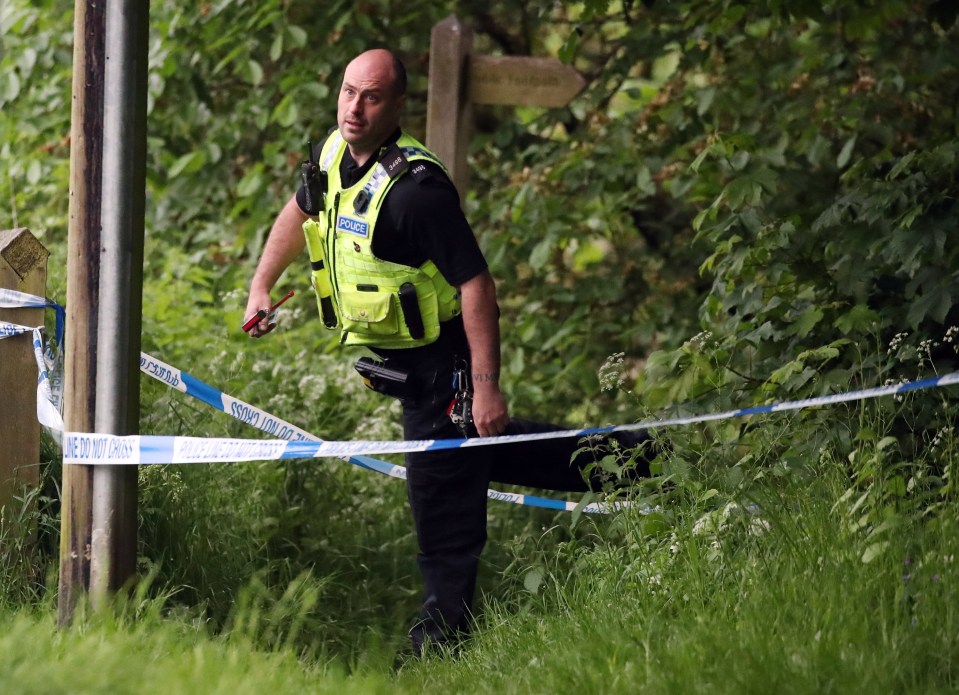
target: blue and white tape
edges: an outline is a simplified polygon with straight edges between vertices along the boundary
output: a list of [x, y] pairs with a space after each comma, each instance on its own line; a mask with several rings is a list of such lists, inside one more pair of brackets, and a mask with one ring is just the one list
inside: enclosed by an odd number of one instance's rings
[[62, 408], [63, 380], [63, 358], [62, 353], [65, 323], [65, 307], [52, 300], [9, 289], [0, 289], [0, 308], [32, 308], [53, 309], [55, 313], [55, 334], [53, 343], [45, 343], [42, 337], [43, 327], [27, 327], [0, 321], [0, 338], [32, 332], [34, 349], [39, 371], [37, 401], [37, 412], [39, 421], [56, 437], [63, 431]]
[[[222, 392], [194, 377], [145, 353], [141, 353], [141, 371], [173, 388], [199, 400], [269, 434], [288, 440], [322, 442], [320, 438], [262, 410]], [[40, 374], [37, 398], [38, 419], [60, 439], [64, 428], [62, 416], [62, 346], [64, 308], [55, 302], [19, 292], [3, 290], [0, 294], [0, 307], [54, 308], [57, 312], [57, 349], [41, 352], [42, 341], [41, 328], [33, 329], [0, 322], [0, 334], [6, 329], [13, 336], [30, 330], [34, 330], [34, 344]], [[578, 508], [585, 513], [606, 513], [629, 504], [625, 502], [597, 502], [586, 504], [571, 501], [498, 491], [490, 489], [487, 493], [488, 498], [498, 501], [562, 511], [573, 511]], [[406, 479], [405, 467], [367, 456], [342, 457], [356, 466], [402, 480]]]
[[[406, 478], [406, 468], [371, 458], [369, 454], [423, 452], [560, 438], [583, 438], [591, 435], [693, 424], [863, 400], [958, 384], [959, 372], [899, 384], [693, 416], [653, 420], [632, 424], [482, 438], [409, 441], [356, 440], [350, 441], [324, 441], [251, 405], [222, 393], [192, 376], [145, 354], [141, 354], [141, 371], [174, 388], [279, 438], [271, 440], [183, 437], [143, 435], [122, 436], [69, 432], [64, 434], [64, 464], [90, 464], [121, 465], [211, 463], [332, 457], [342, 458], [362, 467], [398, 478]], [[489, 490], [490, 499], [570, 511], [578, 507], [576, 503]], [[588, 512], [610, 511], [610, 505], [595, 503], [582, 509]]]
[[8, 289], [0, 289], [0, 308], [50, 308], [55, 310], [55, 342], [57, 346], [62, 346], [65, 321], [65, 308], [52, 300]]
[[765, 413], [789, 411], [898, 394], [959, 383], [959, 372], [901, 384], [694, 416], [654, 420], [621, 425], [469, 439], [310, 441], [263, 440], [138, 435], [123, 437], [92, 433], [64, 433], [64, 464], [84, 464], [99, 463], [117, 465], [167, 463], [179, 464], [360, 456], [373, 454], [425, 452], [561, 438], [581, 438], [594, 435], [691, 424], [735, 418]]
[[250, 404], [226, 394], [194, 377], [145, 353], [141, 353], [140, 368], [143, 373], [181, 392], [191, 396], [229, 415], [242, 422], [283, 440], [320, 442], [320, 438], [264, 411]]
[[[244, 423], [285, 440], [322, 443], [320, 438], [241, 400], [224, 393], [189, 374], [145, 353], [141, 353], [141, 371], [145, 374], [236, 418]], [[520, 505], [564, 511], [574, 511], [578, 506], [583, 513], [607, 513], [628, 504], [624, 502], [596, 502], [584, 504], [578, 502], [488, 489], [487, 494], [488, 499]], [[359, 467], [398, 479], [406, 480], [406, 467], [363, 455], [338, 457]]]
[[57, 435], [63, 431], [64, 427], [62, 416], [62, 372], [59, 368], [59, 354], [45, 350], [42, 335], [43, 327], [29, 327], [7, 322], [0, 322], [0, 339], [32, 333], [34, 353], [38, 367], [37, 396], [36, 400], [37, 416], [40, 423]]

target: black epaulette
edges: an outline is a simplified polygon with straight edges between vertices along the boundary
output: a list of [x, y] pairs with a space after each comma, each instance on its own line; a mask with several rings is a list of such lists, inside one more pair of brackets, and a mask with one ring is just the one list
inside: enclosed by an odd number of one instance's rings
[[391, 180], [408, 171], [417, 183], [421, 183], [431, 178], [433, 174], [423, 161], [417, 161], [411, 164], [402, 149], [395, 143], [386, 148], [379, 161], [385, 168]]
[[384, 167], [391, 180], [396, 178], [409, 169], [409, 163], [404, 153], [396, 143], [392, 143], [385, 151], [379, 161]]
[[424, 160], [416, 162], [410, 169], [410, 174], [417, 183], [421, 183], [433, 177], [433, 174], [426, 165]]

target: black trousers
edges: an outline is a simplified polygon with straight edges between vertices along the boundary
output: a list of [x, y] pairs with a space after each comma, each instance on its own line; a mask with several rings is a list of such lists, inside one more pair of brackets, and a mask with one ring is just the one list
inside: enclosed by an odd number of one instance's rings
[[[420, 614], [410, 633], [414, 649], [419, 653], [427, 643], [442, 644], [469, 631], [479, 558], [486, 541], [487, 490], [491, 481], [562, 491], [587, 491], [598, 482], [584, 480], [583, 468], [596, 460], [595, 451], [585, 451], [574, 457], [581, 444], [576, 438], [561, 438], [431, 452], [407, 454], [407, 492], [419, 546], [418, 563], [424, 582], [424, 595]], [[453, 396], [451, 363], [418, 375], [423, 393], [418, 399], [404, 401], [403, 412], [404, 435], [407, 440], [457, 438], [462, 436], [446, 414]], [[521, 434], [568, 429], [557, 425], [513, 418], [504, 434]], [[645, 432], [611, 434], [618, 441], [620, 450], [634, 447], [649, 437]], [[637, 464], [637, 475], [649, 475], [648, 463], [644, 460]]]

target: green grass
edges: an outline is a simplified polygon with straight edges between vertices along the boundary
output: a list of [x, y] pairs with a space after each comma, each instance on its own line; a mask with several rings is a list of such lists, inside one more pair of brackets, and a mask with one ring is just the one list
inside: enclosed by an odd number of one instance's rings
[[711, 534], [692, 535], [691, 527], [652, 550], [620, 548], [617, 554], [604, 549], [585, 553], [571, 574], [547, 578], [556, 582], [539, 601], [517, 614], [494, 605], [472, 643], [455, 661], [437, 660], [413, 667], [402, 681], [445, 692], [515, 693], [808, 693], [945, 692], [959, 686], [956, 571], [951, 559], [959, 548], [956, 525], [901, 532], [878, 558], [863, 563], [863, 544], [839, 529], [828, 500], [817, 500], [789, 511], [760, 536], [753, 536], [744, 522]]
[[90, 618], [80, 627], [58, 630], [52, 613], [24, 613], [4, 615], [0, 651], [4, 666], [0, 673], [0, 691], [25, 695], [52, 693], [95, 694], [150, 693], [221, 693], [229, 695], [272, 693], [384, 693], [390, 691], [383, 677], [347, 675], [344, 669], [325, 664], [307, 665], [297, 660], [293, 651], [285, 650], [271, 653], [256, 650], [243, 641], [209, 637], [202, 628], [153, 616], [142, 616], [136, 620]]
[[279, 597], [254, 580], [239, 593], [231, 614], [222, 626], [216, 626], [200, 611], [170, 610], [175, 603], [147, 585], [115, 614], [81, 615], [73, 629], [57, 630], [52, 607], [5, 611], [0, 636], [0, 692], [355, 693], [399, 692], [498, 693], [932, 693], [959, 690], [959, 585], [954, 558], [959, 552], [957, 504], [947, 499], [919, 514], [883, 512], [896, 523], [868, 526], [857, 523], [857, 509], [849, 501], [850, 478], [834, 460], [814, 465], [813, 476], [766, 487], [757, 507], [725, 502], [714, 492], [666, 497], [662, 511], [652, 517], [626, 512], [607, 520], [583, 519], [571, 530], [569, 516], [557, 517], [535, 534], [529, 524], [510, 540], [499, 538], [493, 557], [513, 556], [510, 565], [485, 568], [498, 579], [490, 584], [476, 633], [456, 654], [406, 662], [394, 670], [398, 619], [350, 622], [351, 612], [391, 611], [383, 593], [354, 599], [372, 605], [344, 608], [328, 625], [337, 635], [351, 627], [356, 632], [351, 650], [336, 651], [336, 641], [324, 640], [327, 584], [320, 571], [295, 578]]

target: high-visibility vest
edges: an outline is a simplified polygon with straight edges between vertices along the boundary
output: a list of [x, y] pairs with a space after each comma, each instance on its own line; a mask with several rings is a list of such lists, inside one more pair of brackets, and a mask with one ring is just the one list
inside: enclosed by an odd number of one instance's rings
[[460, 314], [461, 308], [458, 291], [445, 280], [431, 259], [417, 268], [384, 260], [373, 255], [372, 244], [378, 215], [393, 183], [402, 175], [416, 178], [427, 173], [422, 161], [429, 161], [443, 167], [437, 157], [414, 138], [404, 134], [388, 148], [366, 175], [352, 186], [343, 189], [338, 167], [348, 145], [337, 130], [327, 138], [319, 158], [320, 168], [327, 180], [323, 211], [317, 219], [309, 219], [303, 226], [311, 262], [313, 284], [323, 324], [328, 328], [341, 331], [341, 342], [350, 345], [366, 345], [383, 348], [404, 348], [430, 344], [439, 337], [440, 323]]

